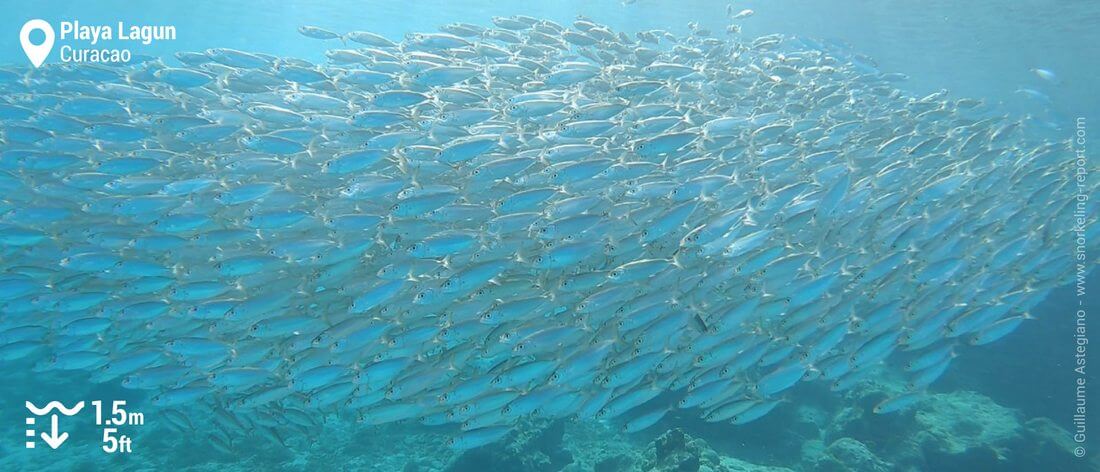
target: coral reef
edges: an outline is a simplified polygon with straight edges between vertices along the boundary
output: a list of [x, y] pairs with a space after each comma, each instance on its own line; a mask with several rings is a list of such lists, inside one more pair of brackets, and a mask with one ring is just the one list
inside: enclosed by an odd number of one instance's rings
[[722, 457], [703, 440], [694, 438], [677, 428], [668, 431], [657, 438], [647, 447], [641, 459], [641, 470], [648, 472], [778, 472], [791, 470], [784, 468], [756, 465], [729, 457]]
[[1077, 444], [1072, 441], [1071, 434], [1048, 418], [1033, 418], [1024, 424], [1023, 433], [1017, 442], [1010, 444], [1007, 449], [1009, 460], [1023, 470], [1075, 470], [1083, 467], [1089, 470], [1100, 470], [1100, 457], [1095, 456], [1086, 460], [1075, 457], [1073, 452]]
[[818, 472], [840, 472], [856, 470], [870, 472], [888, 472], [894, 469], [893, 465], [882, 460], [869, 450], [866, 445], [852, 438], [842, 438], [829, 445], [813, 463], [811, 469]]
[[556, 472], [573, 462], [572, 453], [562, 444], [565, 427], [564, 420], [530, 422], [522, 424], [504, 441], [465, 452], [445, 468], [445, 472], [473, 472], [500, 471]]
[[969, 470], [995, 470], [1005, 465], [1006, 451], [1009, 445], [1019, 440], [1023, 432], [1023, 426], [1017, 412], [994, 403], [988, 397], [972, 392], [953, 392], [932, 396], [932, 401], [925, 402], [926, 407], [914, 413], [918, 431], [912, 440], [920, 449], [928, 469], [941, 470], [951, 467], [964, 467]]
[[[133, 429], [135, 449], [131, 456], [107, 455], [100, 451], [95, 428], [73, 424], [67, 429], [73, 436], [65, 446], [63, 461], [45, 451], [0, 445], [0, 470], [85, 471], [110, 469], [120, 471], [176, 470], [198, 472], [338, 470], [365, 470], [381, 472], [732, 472], [894, 472], [969, 470], [1100, 470], [1096, 459], [1079, 459], [1073, 456], [1074, 443], [1062, 424], [1047, 418], [1028, 418], [1024, 412], [1002, 406], [989, 397], [970, 391], [931, 393], [907, 410], [889, 414], [873, 414], [873, 405], [900, 392], [899, 382], [885, 376], [855, 387], [842, 397], [811, 389], [796, 391], [788, 404], [762, 420], [744, 426], [704, 423], [673, 416], [645, 432], [628, 434], [610, 423], [569, 419], [525, 422], [501, 442], [466, 451], [454, 451], [445, 444], [456, 432], [450, 427], [427, 427], [414, 422], [371, 427], [337, 415], [326, 416], [310, 431], [287, 431], [281, 443], [262, 440], [246, 431], [236, 431], [229, 451], [215, 450], [200, 437], [168, 430], [154, 408], [146, 409], [150, 422], [141, 429]], [[17, 412], [7, 412], [3, 425], [19, 425]]]
[[817, 471], [866, 470], [870, 471], [887, 470], [919, 471], [930, 470], [1075, 470], [1084, 464], [1073, 456], [1069, 433], [1049, 419], [1041, 418], [1026, 420], [1021, 412], [999, 405], [986, 395], [968, 391], [929, 394], [909, 410], [880, 415], [872, 412], [873, 405], [900, 392], [898, 384], [887, 379], [864, 384], [847, 395], [847, 405], [836, 409], [831, 419], [824, 423], [820, 440], [804, 442], [800, 468]]

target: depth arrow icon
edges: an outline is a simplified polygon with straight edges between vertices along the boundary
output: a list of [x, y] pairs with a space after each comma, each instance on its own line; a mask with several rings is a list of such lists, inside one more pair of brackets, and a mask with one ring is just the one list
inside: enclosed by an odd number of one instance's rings
[[52, 428], [49, 434], [45, 432], [41, 433], [41, 437], [52, 449], [56, 449], [66, 441], [69, 435], [65, 432], [58, 435], [58, 418], [56, 414], [51, 415], [51, 424]]

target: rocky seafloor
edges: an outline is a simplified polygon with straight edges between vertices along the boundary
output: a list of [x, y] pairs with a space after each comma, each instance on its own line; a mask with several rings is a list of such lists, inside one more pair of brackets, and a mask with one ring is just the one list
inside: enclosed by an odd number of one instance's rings
[[450, 451], [445, 444], [452, 430], [409, 424], [366, 427], [332, 417], [312, 434], [285, 438], [285, 447], [242, 432], [231, 454], [209, 448], [200, 438], [157, 426], [155, 410], [149, 413], [151, 420], [135, 437], [132, 455], [105, 455], [89, 437], [96, 431], [74, 430], [75, 440], [62, 451], [24, 450], [5, 444], [0, 456], [0, 470], [72, 471], [117, 470], [121, 471], [174, 470], [225, 472], [234, 470], [295, 471], [357, 470], [393, 472], [654, 472], [903, 471], [1055, 471], [1100, 470], [1100, 460], [1075, 458], [1071, 434], [1051, 418], [1028, 418], [1019, 411], [999, 405], [988, 397], [968, 390], [930, 394], [908, 411], [882, 415], [872, 413], [872, 407], [899, 387], [881, 380], [866, 383], [840, 396], [805, 392], [764, 418], [748, 425], [708, 424], [673, 414], [647, 431], [626, 435], [610, 424], [564, 420], [523, 424], [501, 442], [463, 452]]

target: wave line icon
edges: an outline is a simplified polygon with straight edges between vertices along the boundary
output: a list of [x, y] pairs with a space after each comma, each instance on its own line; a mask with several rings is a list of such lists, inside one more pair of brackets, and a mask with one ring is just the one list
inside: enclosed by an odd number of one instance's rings
[[66, 408], [63, 404], [58, 401], [52, 401], [42, 408], [37, 407], [29, 401], [26, 401], [26, 408], [34, 414], [40, 416], [44, 415], [55, 409], [65, 416], [72, 416], [80, 412], [83, 408], [85, 404], [82, 400], [72, 408]]

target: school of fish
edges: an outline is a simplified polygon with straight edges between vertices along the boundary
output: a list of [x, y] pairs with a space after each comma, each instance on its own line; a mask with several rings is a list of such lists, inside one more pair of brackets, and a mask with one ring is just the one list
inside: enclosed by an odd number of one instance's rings
[[[500, 440], [524, 417], [596, 419], [632, 432], [647, 429], [673, 410], [711, 422], [748, 423], [775, 409], [799, 382], [822, 382], [843, 391], [882, 367], [906, 376], [909, 392], [875, 406], [882, 414], [910, 407], [965, 346], [987, 344], [1015, 330], [1050, 290], [1066, 283], [1075, 261], [1064, 248], [1078, 210], [1094, 218], [1096, 205], [1067, 198], [1076, 186], [1068, 140], [974, 99], [949, 97], [946, 91], [915, 98], [896, 88], [904, 74], [879, 72], [871, 60], [836, 45], [781, 34], [745, 40], [732, 28], [723, 40], [696, 26], [685, 36], [657, 30], [626, 34], [582, 18], [569, 25], [521, 16], [492, 18], [490, 27], [457, 23], [395, 41], [364, 31], [338, 33], [305, 25], [299, 33], [329, 46], [323, 63], [228, 49], [178, 53], [172, 61], [144, 57], [127, 66], [71, 65], [0, 69], [0, 363], [30, 362], [35, 372], [86, 372], [92, 381], [148, 391], [159, 418], [229, 451], [250, 434], [282, 443], [289, 432], [318, 428], [329, 414], [372, 425], [408, 421], [454, 428], [451, 446], [464, 450]], [[193, 412], [215, 417], [210, 424], [192, 424]]]

